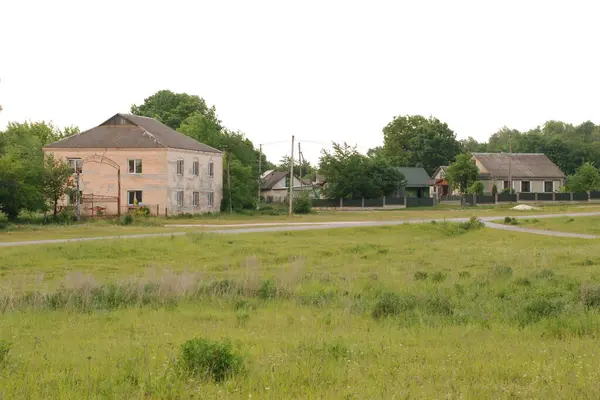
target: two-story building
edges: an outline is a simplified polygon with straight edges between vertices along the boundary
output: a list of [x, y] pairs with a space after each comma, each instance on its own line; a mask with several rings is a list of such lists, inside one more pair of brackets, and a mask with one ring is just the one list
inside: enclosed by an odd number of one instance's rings
[[[126, 114], [117, 114], [95, 128], [50, 144], [44, 147], [45, 154], [52, 153], [57, 157], [65, 159], [73, 166], [83, 200], [82, 209], [84, 213], [91, 213], [93, 207], [100, 207], [107, 214], [117, 214], [119, 204], [121, 212], [140, 206], [147, 206], [153, 214], [164, 214], [219, 212], [222, 196], [223, 155], [221, 151], [197, 141], [171, 128], [152, 118]], [[73, 199], [64, 198], [63, 204], [73, 203]]]

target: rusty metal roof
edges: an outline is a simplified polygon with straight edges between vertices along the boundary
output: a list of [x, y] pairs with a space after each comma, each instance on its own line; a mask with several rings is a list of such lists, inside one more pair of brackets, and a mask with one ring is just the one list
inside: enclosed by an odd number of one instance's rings
[[[46, 148], [173, 148], [218, 153], [222, 151], [199, 142], [188, 136], [174, 130], [153, 118], [127, 114], [116, 114], [104, 123], [94, 128], [47, 145]], [[117, 124], [110, 123], [118, 117], [122, 118], [127, 123]]]
[[473, 157], [477, 159], [493, 178], [508, 178], [509, 174], [509, 157], [510, 155], [511, 172], [513, 178], [564, 178], [565, 174], [544, 154], [540, 153], [513, 153], [509, 155], [509, 153], [472, 153]]

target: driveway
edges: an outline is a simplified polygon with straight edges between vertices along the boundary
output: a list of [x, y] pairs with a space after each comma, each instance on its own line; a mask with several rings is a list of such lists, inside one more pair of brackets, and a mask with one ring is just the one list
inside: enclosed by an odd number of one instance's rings
[[[361, 221], [351, 222], [347, 221], [333, 222], [253, 224], [219, 225], [166, 225], [170, 227], [186, 226], [184, 227], [222, 228], [227, 227], [232, 229], [212, 229], [203, 233], [232, 234], [257, 233], [287, 231], [300, 231], [358, 227], [391, 226], [409, 224], [416, 224], [436, 222], [452, 222], [456, 223], [465, 222], [470, 218], [450, 218], [448, 219], [418, 219], [383, 221]], [[183, 236], [191, 232], [181, 232], [140, 234], [117, 236], [108, 236], [62, 239], [38, 240], [15, 242], [0, 242], [0, 247], [10, 247], [41, 244], [55, 244], [114, 239], [136, 239], [158, 237]], [[550, 236], [589, 239], [596, 239], [600, 237], [586, 234], [572, 233], [523, 228], [490, 222], [503, 218], [496, 216], [494, 217], [484, 217], [480, 218], [488, 228]], [[585, 213], [544, 214], [536, 215], [513, 214], [512, 216], [524, 219], [534, 218], [538, 219], [570, 217], [600, 216], [600, 212], [589, 212]]]

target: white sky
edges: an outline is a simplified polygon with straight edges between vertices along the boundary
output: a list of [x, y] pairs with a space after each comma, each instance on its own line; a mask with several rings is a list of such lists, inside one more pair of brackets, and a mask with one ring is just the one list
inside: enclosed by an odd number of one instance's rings
[[[599, 123], [600, 68], [598, 16], [600, 12], [599, 1], [445, 1], [295, 1], [132, 1], [0, 0], [0, 105], [0, 130], [10, 121], [51, 120], [58, 126], [75, 125], [89, 129], [117, 112], [128, 112], [130, 107], [162, 88], [199, 95], [215, 106], [225, 126], [245, 132], [255, 144], [289, 140], [293, 133], [302, 143], [306, 159], [317, 161], [321, 145], [312, 142], [348, 141], [363, 151], [382, 143], [381, 129], [396, 115], [413, 114], [433, 115], [448, 123], [461, 139], [470, 135], [482, 141], [504, 124], [524, 131], [552, 118], [577, 124], [589, 120]], [[289, 150], [289, 144], [265, 145], [266, 155], [275, 162]]]

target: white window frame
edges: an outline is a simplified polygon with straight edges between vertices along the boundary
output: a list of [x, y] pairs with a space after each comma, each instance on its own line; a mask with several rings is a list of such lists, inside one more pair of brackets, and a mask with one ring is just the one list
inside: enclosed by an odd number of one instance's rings
[[[82, 172], [83, 160], [80, 158], [75, 157], [71, 158], [67, 158], [69, 166], [73, 169], [73, 173], [77, 173], [77, 172], [81, 173]], [[78, 165], [79, 163], [79, 167], [78, 169]], [[79, 168], [79, 172], [78, 170]]]
[[[142, 174], [143, 169], [143, 165], [141, 157], [137, 159], [128, 159], [128, 173], [133, 175], [137, 175]], [[133, 160], [133, 173], [131, 170], [131, 163]], [[138, 166], [137, 161], [139, 161], [139, 166], [141, 171], [138, 171]]]
[[[177, 161], [177, 175], [182, 176], [184, 175], [184, 159], [182, 158], [178, 158]], [[180, 167], [181, 164], [181, 169]]]
[[208, 208], [212, 208], [214, 205], [214, 192], [207, 192], [207, 206]]
[[196, 191], [194, 191], [192, 195], [193, 199], [192, 198], [193, 207], [199, 207], [200, 205], [200, 192]]
[[135, 206], [135, 204], [134, 202], [130, 202], [129, 195], [130, 193], [134, 193], [134, 200], [136, 199], [135, 192], [140, 192], [142, 201], [140, 201], [139, 200], [138, 205], [143, 204], [143, 190], [135, 189], [131, 189], [133, 190], [127, 190], [127, 202], [129, 206]]
[[213, 161], [209, 161], [207, 165], [207, 175], [210, 177], [214, 177], [214, 163]]
[[[184, 203], [184, 191], [182, 190], [177, 190], [176, 193], [176, 203], [178, 207], [183, 207]], [[181, 200], [180, 198], [181, 196]]]
[[192, 172], [194, 176], [199, 176], [199, 169], [200, 165], [198, 157], [193, 160], [193, 165]]
[[[545, 181], [543, 182], [544, 188], [544, 192], [547, 193], [551, 193], [555, 192], [555, 181], [551, 180], [552, 181]], [[552, 190], [549, 192], [546, 191], [546, 183], [547, 183], [550, 182], [552, 183]]]

